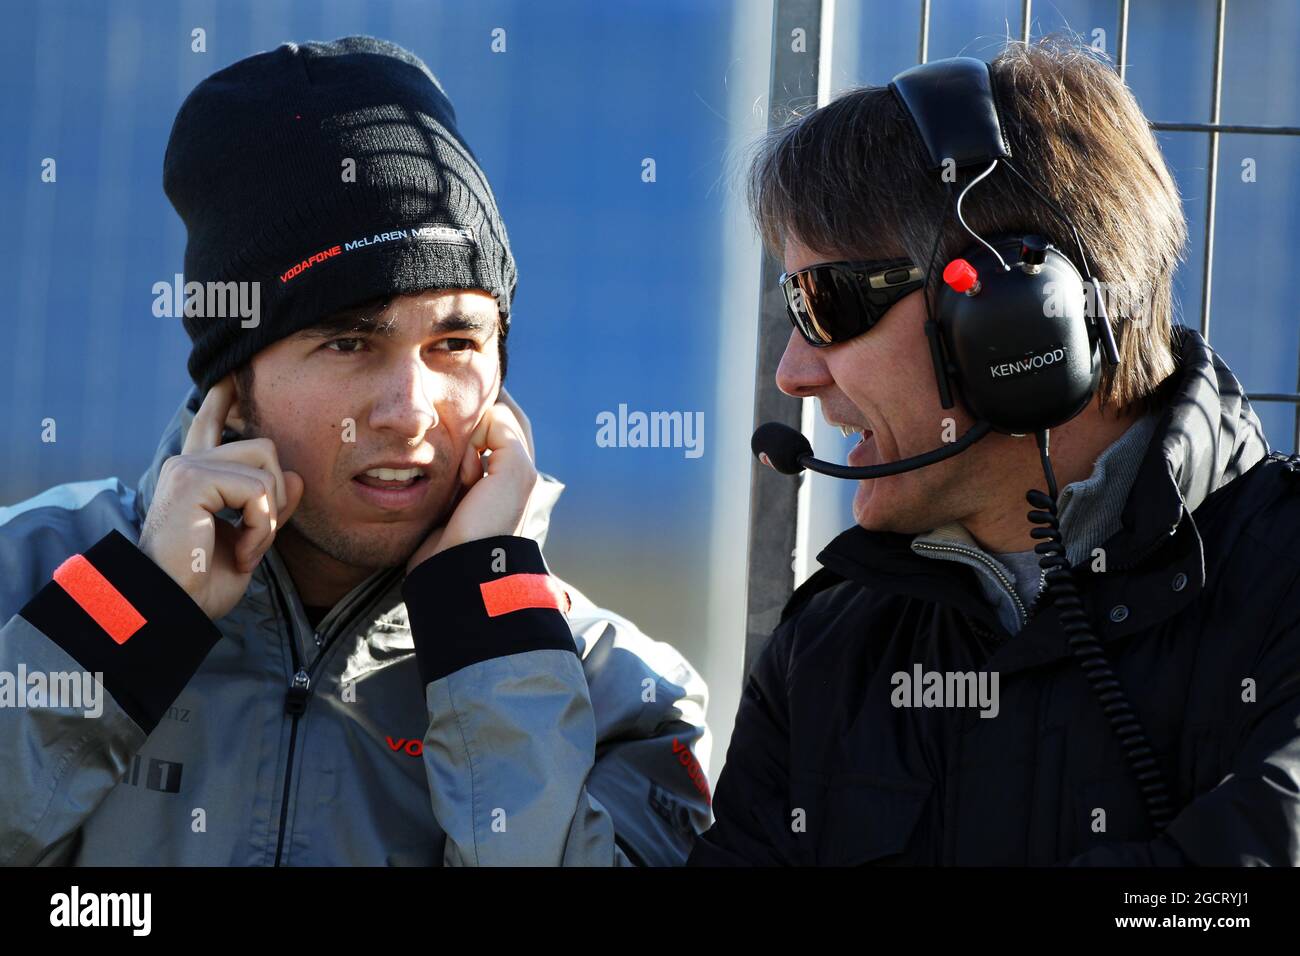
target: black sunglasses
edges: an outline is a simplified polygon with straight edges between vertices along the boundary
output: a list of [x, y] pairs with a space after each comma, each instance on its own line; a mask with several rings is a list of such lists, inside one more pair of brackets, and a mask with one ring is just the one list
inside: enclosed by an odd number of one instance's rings
[[824, 263], [781, 276], [779, 280], [787, 301], [787, 311], [794, 326], [808, 343], [815, 347], [825, 347], [845, 341], [871, 329], [895, 303], [924, 285], [922, 270], [905, 259], [870, 262], [849, 261]]

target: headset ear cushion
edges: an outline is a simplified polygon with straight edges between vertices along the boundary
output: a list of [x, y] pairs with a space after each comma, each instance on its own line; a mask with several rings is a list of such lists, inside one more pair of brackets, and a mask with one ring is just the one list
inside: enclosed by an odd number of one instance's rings
[[956, 385], [963, 403], [975, 418], [986, 420], [999, 432], [1023, 434], [1058, 425], [1083, 411], [1097, 388], [1100, 370], [1094, 336], [1090, 334], [1083, 280], [1071, 261], [1050, 245], [1038, 271], [1022, 270], [1019, 257], [1020, 239], [1016, 237], [999, 239], [994, 245], [1010, 268], [1006, 269], [983, 245], [972, 246], [963, 256], [979, 274], [978, 292], [971, 296], [941, 285], [935, 315], [955, 371]]
[[948, 360], [940, 326], [935, 320], [927, 319], [925, 327], [942, 408], [947, 409], [954, 407], [951, 379], [948, 370]]

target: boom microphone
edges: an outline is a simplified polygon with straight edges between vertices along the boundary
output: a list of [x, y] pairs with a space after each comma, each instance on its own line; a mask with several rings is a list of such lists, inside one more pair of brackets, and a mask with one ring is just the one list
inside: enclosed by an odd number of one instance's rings
[[992, 429], [988, 421], [979, 421], [959, 439], [940, 448], [913, 457], [878, 465], [853, 467], [820, 460], [814, 457], [809, 440], [798, 430], [778, 422], [768, 422], [756, 429], [751, 440], [751, 449], [756, 457], [763, 458], [776, 470], [783, 474], [795, 475], [806, 468], [815, 472], [838, 478], [856, 480], [884, 477], [921, 468], [956, 455], [985, 436]]

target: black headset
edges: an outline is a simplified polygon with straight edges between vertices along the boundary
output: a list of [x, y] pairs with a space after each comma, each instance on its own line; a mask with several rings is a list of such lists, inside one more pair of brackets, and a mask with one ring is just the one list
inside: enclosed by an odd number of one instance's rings
[[[954, 385], [969, 413], [1004, 434], [1029, 434], [1061, 424], [1083, 411], [1097, 390], [1103, 360], [1115, 366], [1119, 359], [1096, 278], [1083, 276], [1067, 256], [1036, 234], [977, 239], [962, 257], [949, 263], [926, 328], [943, 408], [952, 408]], [[1003, 130], [987, 64], [975, 58], [958, 57], [916, 66], [895, 76], [889, 86], [913, 122], [926, 151], [931, 172], [944, 173], [952, 194], [956, 170], [1004, 164], [1060, 216], [1076, 239], [1081, 267], [1088, 269], [1088, 259], [1074, 223], [1014, 167]], [[936, 240], [936, 249], [949, 210], [946, 205]], [[1088, 316], [1088, 301], [1095, 303], [1094, 315]]]

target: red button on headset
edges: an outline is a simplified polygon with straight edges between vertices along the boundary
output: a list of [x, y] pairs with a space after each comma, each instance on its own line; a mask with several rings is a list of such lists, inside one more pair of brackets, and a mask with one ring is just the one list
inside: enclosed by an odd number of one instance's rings
[[970, 293], [972, 289], [978, 292], [978, 275], [974, 267], [966, 259], [959, 258], [950, 262], [945, 268], [942, 275], [944, 282], [957, 293]]

